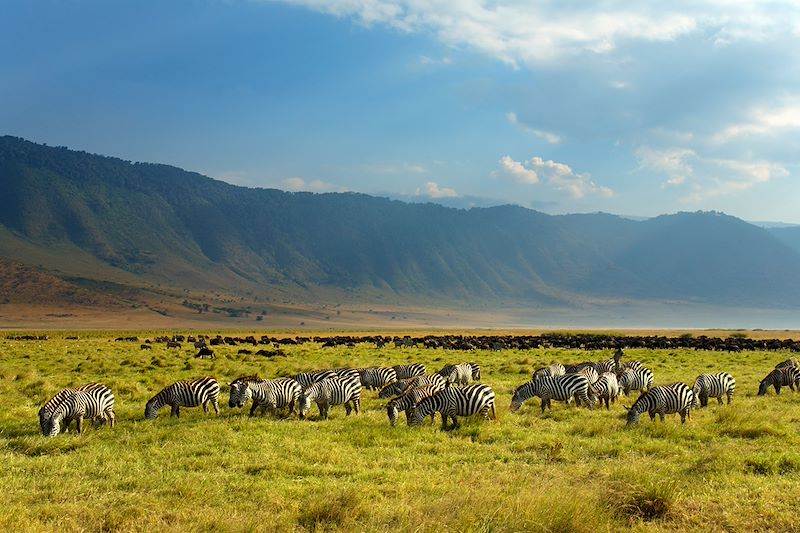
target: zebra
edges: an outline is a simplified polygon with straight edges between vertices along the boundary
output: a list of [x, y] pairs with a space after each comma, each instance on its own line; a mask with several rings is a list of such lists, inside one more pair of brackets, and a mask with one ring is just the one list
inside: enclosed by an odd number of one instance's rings
[[611, 403], [615, 402], [620, 393], [620, 390], [616, 374], [612, 371], [608, 371], [601, 375], [599, 379], [594, 383], [590, 385], [588, 393], [590, 401], [593, 403], [599, 398], [602, 406], [603, 401], [608, 411]]
[[446, 382], [450, 384], [459, 384], [466, 385], [473, 381], [479, 381], [481, 377], [481, 373], [480, 366], [475, 363], [462, 363], [454, 365], [447, 365], [436, 373], [445, 378]]
[[541, 377], [553, 377], [560, 376], [565, 374], [565, 369], [564, 365], [557, 363], [544, 367], [542, 367], [535, 370], [532, 375], [533, 380], [539, 379]]
[[425, 375], [426, 369], [424, 365], [420, 363], [411, 363], [413, 364], [401, 365], [396, 365], [392, 367], [395, 371], [397, 379], [400, 380], [402, 379]]
[[354, 379], [343, 379], [338, 377], [323, 380], [312, 384], [300, 394], [299, 418], [304, 418], [310, 409], [312, 401], [316, 402], [322, 419], [327, 419], [330, 405], [344, 404], [348, 417], [354, 409], [355, 415], [359, 413], [361, 393], [361, 382]]
[[776, 370], [777, 368], [792, 367], [800, 367], [800, 362], [795, 358], [793, 357], [779, 363], [775, 366]]
[[111, 427], [115, 427], [116, 416], [113, 410], [114, 404], [114, 397], [112, 391], [105, 385], [98, 383], [90, 383], [74, 389], [68, 388], [61, 391], [48, 401], [38, 412], [40, 428], [44, 436], [55, 436], [60, 432], [62, 420], [65, 432], [73, 420], [77, 421], [77, 433], [82, 433], [82, 423], [84, 418], [90, 418], [93, 422], [99, 421], [105, 425], [106, 419]]
[[543, 377], [536, 380], [532, 380], [518, 387], [513, 394], [510, 409], [513, 413], [519, 410], [525, 400], [538, 395], [541, 399], [541, 408], [543, 413], [546, 407], [551, 409], [550, 400], [555, 399], [569, 403], [574, 396], [576, 404], [580, 401], [592, 408], [592, 404], [589, 400], [588, 395], [589, 383], [587, 378], [580, 374], [567, 374], [563, 376], [551, 377]]
[[652, 387], [654, 379], [652, 371], [644, 367], [639, 368], [625, 368], [622, 373], [618, 378], [619, 387], [626, 396], [633, 390], [638, 390], [644, 393]]
[[337, 378], [338, 374], [333, 370], [321, 370], [317, 371], [305, 372], [290, 377], [299, 383], [304, 390], [306, 389], [314, 383], [327, 379]]
[[656, 414], [660, 416], [661, 421], [664, 422], [666, 414], [679, 413], [681, 417], [681, 423], [684, 424], [689, 416], [692, 405], [696, 402], [693, 391], [684, 383], [679, 382], [670, 385], [653, 387], [637, 399], [628, 411], [627, 420], [627, 425], [633, 425], [637, 424], [642, 413], [648, 412], [651, 420], [655, 420]]
[[697, 377], [692, 390], [701, 407], [707, 407], [709, 398], [713, 397], [717, 398], [719, 405], [723, 403], [722, 396], [726, 394], [728, 405], [732, 402], [735, 386], [735, 379], [729, 374], [724, 372], [713, 374], [703, 374]]
[[787, 366], [772, 370], [765, 378], [761, 380], [758, 391], [759, 396], [766, 394], [769, 386], [773, 386], [777, 394], [780, 394], [781, 386], [789, 386], [793, 392], [797, 386], [800, 390], [800, 369], [793, 366]]
[[577, 364], [569, 365], [565, 365], [565, 374], [575, 374], [584, 368], [589, 367], [594, 367], [594, 363], [590, 362], [582, 362]]
[[381, 389], [378, 395], [379, 399], [385, 399], [400, 395], [407, 390], [411, 388], [430, 384], [438, 386], [440, 388], [444, 388], [445, 384], [445, 379], [436, 373], [431, 375], [423, 375], [402, 379], [387, 385]]
[[395, 370], [389, 367], [371, 367], [367, 368], [361, 368], [357, 370], [360, 377], [361, 387], [369, 389], [376, 389], [381, 388], [390, 383], [397, 381], [397, 376]]
[[[445, 387], [431, 384], [415, 387], [411, 387], [402, 394], [390, 400], [387, 404], [387, 415], [392, 426], [396, 425], [398, 415], [401, 410], [405, 410], [407, 421], [410, 421], [413, 410], [419, 403], [423, 399], [433, 395]], [[434, 423], [435, 412], [431, 414], [431, 423]]]
[[464, 387], [447, 387], [420, 401], [414, 409], [408, 423], [412, 426], [420, 425], [424, 419], [438, 411], [442, 417], [442, 430], [448, 430], [448, 419], [452, 420], [452, 429], [456, 429], [458, 425], [457, 416], [468, 416], [480, 414], [485, 418], [496, 419], [495, 400], [495, 392], [486, 384], [475, 384]]
[[350, 379], [360, 379], [360, 375], [358, 369], [350, 368], [341, 368], [334, 370], [336, 377]]
[[182, 381], [171, 384], [150, 399], [147, 403], [145, 409], [145, 419], [153, 419], [157, 417], [157, 411], [166, 405], [170, 405], [171, 409], [170, 416], [180, 417], [180, 407], [196, 407], [202, 405], [204, 413], [208, 414], [208, 403], [212, 404], [216, 414], [220, 414], [218, 400], [220, 389], [219, 383], [212, 377], [208, 376], [191, 381]]
[[256, 409], [260, 406], [262, 417], [269, 408], [270, 414], [274, 415], [277, 409], [289, 406], [290, 414], [295, 412], [295, 405], [297, 400], [302, 392], [302, 388], [298, 382], [290, 378], [279, 378], [275, 380], [264, 380], [253, 377], [242, 377], [230, 383], [230, 389], [229, 408], [242, 407], [250, 399], [254, 400], [248, 416], [254, 416]]

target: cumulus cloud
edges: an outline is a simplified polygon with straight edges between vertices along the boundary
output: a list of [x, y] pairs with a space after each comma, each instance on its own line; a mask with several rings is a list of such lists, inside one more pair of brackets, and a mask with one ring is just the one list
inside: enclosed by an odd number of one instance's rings
[[689, 34], [705, 31], [713, 35], [712, 42], [720, 47], [741, 40], [762, 40], [796, 32], [800, 18], [798, 8], [788, 4], [778, 9], [767, 1], [743, 3], [726, 2], [723, 7], [715, 0], [673, 4], [612, 1], [603, 3], [546, 1], [533, 3], [521, 0], [450, 0], [446, 1], [394, 0], [283, 0], [290, 3], [342, 18], [351, 18], [366, 26], [383, 25], [406, 33], [430, 33], [445, 45], [456, 48], [471, 48], [517, 68], [580, 53], [607, 54], [616, 49], [621, 41], [670, 41]]
[[561, 142], [561, 137], [555, 133], [533, 128], [521, 122], [515, 112], [510, 112], [505, 116], [509, 122], [521, 128], [525, 131], [533, 135], [541, 138], [551, 144], [557, 144]]
[[727, 126], [713, 136], [712, 141], [716, 143], [725, 143], [737, 138], [749, 136], [758, 136], [783, 133], [789, 130], [800, 129], [800, 104], [792, 103], [773, 108], [762, 108], [751, 111], [747, 120], [742, 122]]
[[295, 192], [301, 191], [316, 192], [330, 192], [338, 190], [334, 185], [318, 180], [307, 181], [299, 177], [291, 177], [285, 179], [280, 182], [284, 189], [285, 190]]
[[416, 189], [415, 196], [423, 196], [431, 198], [448, 198], [459, 197], [459, 195], [453, 188], [441, 187], [435, 182], [427, 182], [421, 187]]
[[499, 174], [510, 177], [516, 182], [526, 184], [536, 184], [543, 179], [551, 188], [567, 193], [574, 198], [579, 199], [589, 195], [596, 195], [604, 197], [609, 197], [613, 195], [613, 191], [609, 187], [599, 186], [592, 181], [589, 174], [583, 174], [574, 172], [571, 167], [565, 164], [535, 156], [528, 161], [520, 162], [516, 161], [509, 156], [504, 156], [499, 161], [501, 168]]
[[516, 161], [506, 154], [499, 161], [502, 175], [511, 177], [515, 182], [526, 184], [535, 184], [539, 182], [539, 178], [535, 170], [529, 169], [521, 162]]

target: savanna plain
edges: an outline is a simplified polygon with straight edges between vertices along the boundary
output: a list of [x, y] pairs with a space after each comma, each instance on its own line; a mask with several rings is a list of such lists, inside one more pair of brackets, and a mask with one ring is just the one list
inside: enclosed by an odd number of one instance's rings
[[[700, 373], [727, 371], [738, 381], [733, 405], [718, 405], [714, 399], [682, 426], [676, 414], [662, 423], [644, 416], [638, 426], [626, 428], [624, 404], [631, 405], [635, 397], [592, 411], [553, 401], [553, 410], [542, 414], [537, 399], [529, 400], [517, 414], [509, 411], [512, 390], [529, 379], [535, 366], [610, 358], [612, 352], [546, 348], [532, 350], [460, 351], [363, 344], [326, 348], [315, 342], [283, 347], [286, 357], [239, 355], [237, 346], [215, 346], [216, 359], [195, 359], [195, 348], [167, 349], [163, 343], [141, 351], [139, 342], [115, 342], [122, 333], [51, 332], [47, 341], [0, 340], [0, 484], [3, 488], [0, 529], [4, 531], [519, 531], [795, 531], [800, 529], [795, 506], [800, 494], [800, 395], [787, 390], [757, 397], [758, 382], [778, 363], [793, 355], [788, 352], [716, 352], [685, 349], [626, 349], [626, 360], [638, 360], [653, 370], [656, 384], [693, 380]], [[248, 416], [249, 409], [228, 409], [226, 384], [243, 374], [272, 378], [314, 369], [421, 363], [432, 373], [446, 364], [468, 361], [481, 364], [483, 381], [497, 392], [497, 420], [461, 419], [461, 428], [442, 432], [440, 420], [410, 429], [402, 419], [393, 429], [376, 391], [363, 391], [361, 414], [347, 417], [342, 406], [332, 407], [329, 419], [319, 421], [315, 407], [311, 419], [298, 420], [296, 416]], [[39, 434], [37, 409], [62, 388], [91, 382], [106, 383], [116, 396], [117, 427], [86, 427], [80, 436], [71, 431], [50, 439]], [[154, 421], [143, 419], [145, 401], [171, 382], [211, 375], [221, 382], [220, 415], [184, 408], [179, 419], [170, 418], [167, 406]], [[164, 332], [135, 332], [142, 341]]]

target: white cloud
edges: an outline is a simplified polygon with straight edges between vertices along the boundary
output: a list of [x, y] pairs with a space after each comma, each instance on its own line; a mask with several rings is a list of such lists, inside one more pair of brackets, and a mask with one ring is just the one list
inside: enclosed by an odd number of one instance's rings
[[693, 150], [686, 148], [672, 148], [659, 150], [644, 146], [637, 149], [635, 153], [640, 163], [640, 169], [647, 169], [656, 171], [665, 174], [668, 178], [662, 185], [662, 187], [680, 185], [685, 183], [688, 177], [693, 174], [694, 168], [688, 160], [696, 157], [697, 155]]
[[517, 0], [285, 0], [283, 1], [339, 17], [353, 18], [365, 26], [384, 25], [402, 32], [433, 34], [441, 43], [454, 48], [471, 48], [515, 67], [551, 61], [564, 56], [584, 53], [607, 54], [616, 49], [619, 43], [626, 40], [649, 41], [670, 41], [698, 31], [714, 32], [711, 42], [719, 46], [742, 40], [760, 41], [798, 32], [798, 7], [789, 3], [777, 6], [769, 2], [721, 2], [713, 0], [675, 3], [628, 2], [619, 0], [600, 3], [590, 2], [560, 2], [556, 0], [533, 2]]
[[415, 163], [409, 163], [405, 162], [400, 164], [372, 164], [364, 165], [364, 170], [370, 173], [387, 175], [400, 174], [425, 174], [430, 172], [426, 166]]
[[762, 108], [751, 111], [747, 121], [725, 127], [713, 136], [711, 140], [716, 143], [725, 143], [740, 137], [751, 136], [776, 135], [784, 133], [788, 130], [800, 129], [800, 103], [789, 103], [778, 107], [766, 109]]
[[514, 160], [509, 156], [507, 155], [502, 157], [499, 161], [501, 168], [501, 172], [506, 175], [511, 177], [515, 182], [526, 184], [535, 184], [539, 182], [539, 178], [535, 170], [526, 168], [523, 163]]
[[307, 181], [299, 177], [291, 177], [285, 179], [280, 182], [284, 189], [285, 190], [295, 192], [301, 191], [316, 192], [330, 192], [340, 190], [332, 184], [324, 182], [320, 180], [315, 180]]
[[435, 182], [426, 182], [421, 188], [417, 188], [415, 194], [417, 196], [424, 196], [432, 198], [445, 198], [458, 197], [459, 195], [453, 188], [441, 187]]
[[536, 156], [525, 162], [514, 161], [510, 156], [505, 156], [500, 159], [501, 173], [512, 178], [516, 182], [526, 184], [537, 184], [542, 179], [546, 180], [547, 184], [554, 189], [565, 192], [577, 199], [590, 195], [597, 195], [605, 197], [613, 196], [613, 192], [609, 187], [599, 186], [592, 181], [589, 174], [581, 174], [574, 172], [570, 166], [550, 160], [545, 161], [540, 157]]
[[533, 135], [541, 138], [551, 144], [557, 144], [561, 142], [561, 137], [554, 133], [532, 128], [520, 122], [515, 112], [510, 112], [506, 114], [507, 121], [521, 128], [525, 131]]

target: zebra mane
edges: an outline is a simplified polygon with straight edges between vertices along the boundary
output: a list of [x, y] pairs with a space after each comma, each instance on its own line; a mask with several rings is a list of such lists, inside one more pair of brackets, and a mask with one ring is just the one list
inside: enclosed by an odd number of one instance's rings
[[236, 379], [232, 382], [231, 381], [231, 385], [239, 383], [250, 383], [263, 381], [264, 380], [257, 375], [253, 375], [251, 376], [243, 376]]

